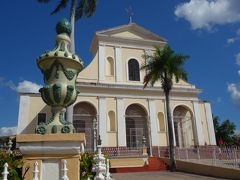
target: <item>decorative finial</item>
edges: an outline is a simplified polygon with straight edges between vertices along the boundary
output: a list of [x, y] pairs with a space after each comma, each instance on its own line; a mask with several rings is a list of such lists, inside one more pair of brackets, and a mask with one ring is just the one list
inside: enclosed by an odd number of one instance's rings
[[99, 134], [98, 141], [98, 145], [101, 145], [102, 143], [102, 141], [100, 136]]
[[65, 33], [69, 35], [70, 37], [71, 31], [72, 31], [70, 22], [65, 18], [63, 19], [57, 23], [56, 28], [57, 35], [58, 34], [60, 34]]
[[129, 17], [129, 24], [132, 23], [132, 19], [133, 15], [134, 15], [133, 10], [131, 6], [129, 6], [129, 7], [125, 9]]

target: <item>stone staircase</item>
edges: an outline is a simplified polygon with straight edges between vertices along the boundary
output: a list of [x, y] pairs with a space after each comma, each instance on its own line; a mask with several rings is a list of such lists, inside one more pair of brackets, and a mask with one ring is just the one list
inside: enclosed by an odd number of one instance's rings
[[134, 172], [138, 172], [157, 171], [163, 171], [168, 170], [168, 166], [161, 160], [157, 157], [148, 157], [148, 164], [145, 163], [144, 158], [130, 158], [112, 159], [110, 161], [111, 166], [110, 171], [112, 173], [119, 173]]

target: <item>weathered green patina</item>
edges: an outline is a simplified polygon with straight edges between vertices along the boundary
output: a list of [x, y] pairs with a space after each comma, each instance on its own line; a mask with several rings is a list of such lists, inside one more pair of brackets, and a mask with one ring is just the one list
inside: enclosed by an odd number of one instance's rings
[[52, 116], [46, 123], [38, 125], [36, 128], [36, 133], [40, 134], [51, 133], [74, 133], [75, 131], [73, 125], [69, 122], [65, 120], [65, 111], [68, 106], [74, 103], [76, 99], [79, 92], [76, 88], [76, 79], [79, 72], [83, 69], [83, 64], [79, 57], [75, 54], [72, 54], [70, 50], [70, 44], [71, 42], [69, 36], [71, 33], [71, 25], [65, 18], [57, 24], [56, 29], [57, 33], [56, 42], [56, 47], [51, 51], [46, 52], [37, 59], [37, 63], [39, 68], [44, 76], [44, 81], [45, 85], [39, 90], [41, 94], [43, 101], [47, 104], [52, 107]]

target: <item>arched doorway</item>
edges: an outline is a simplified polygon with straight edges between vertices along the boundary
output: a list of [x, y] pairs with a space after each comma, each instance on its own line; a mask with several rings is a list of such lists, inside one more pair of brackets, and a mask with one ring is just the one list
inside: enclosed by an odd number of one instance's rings
[[93, 124], [93, 120], [96, 119], [96, 111], [95, 107], [91, 104], [86, 102], [80, 102], [74, 106], [73, 123], [74, 126], [76, 130], [76, 132], [81, 133], [85, 133], [86, 141], [86, 145], [85, 150], [88, 151], [93, 151], [94, 145], [94, 139]]
[[179, 148], [189, 147], [194, 145], [194, 138], [193, 127], [192, 122], [193, 124], [192, 112], [187, 108], [183, 106], [178, 106], [174, 109], [173, 113], [174, 127], [175, 134], [176, 146], [181, 147]]
[[126, 127], [126, 135], [127, 147], [131, 148], [132, 149], [138, 149], [144, 146], [142, 142], [144, 136], [146, 139], [146, 146], [149, 146], [148, 124], [147, 121], [147, 114], [145, 110], [140, 106], [136, 104], [133, 104], [128, 106], [125, 113]]

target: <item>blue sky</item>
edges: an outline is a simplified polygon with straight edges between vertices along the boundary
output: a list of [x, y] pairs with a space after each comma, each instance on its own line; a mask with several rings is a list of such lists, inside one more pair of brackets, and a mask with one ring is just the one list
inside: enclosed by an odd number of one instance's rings
[[[203, 0], [178, 0], [164, 1], [154, 0], [150, 1], [146, 0], [123, 0], [119, 1], [107, 0], [98, 0], [97, 10], [93, 17], [86, 19], [82, 19], [76, 23], [75, 35], [76, 49], [77, 54], [81, 57], [86, 65], [91, 61], [92, 57], [89, 51], [89, 47], [94, 32], [97, 31], [128, 23], [128, 17], [125, 9], [131, 5], [134, 13], [133, 21], [151, 31], [167, 39], [170, 45], [176, 52], [180, 52], [188, 55], [191, 57], [186, 65], [186, 69], [189, 75], [189, 82], [196, 85], [196, 87], [203, 90], [200, 98], [211, 102], [213, 114], [219, 116], [222, 120], [229, 119], [237, 125], [238, 130], [240, 130], [240, 87], [240, 40], [240, 0]], [[19, 100], [18, 91], [26, 91], [36, 89], [39, 85], [43, 84], [42, 75], [38, 69], [36, 63], [36, 58], [44, 52], [54, 47], [55, 29], [55, 25], [61, 18], [69, 16], [68, 8], [55, 15], [51, 16], [50, 14], [58, 1], [53, 0], [48, 4], [39, 4], [37, 0], [27, 1], [2, 1], [0, 8], [1, 25], [0, 28], [1, 39], [0, 54], [1, 63], [0, 76], [0, 127], [5, 134], [8, 130], [2, 127], [17, 127], [18, 109]]]

